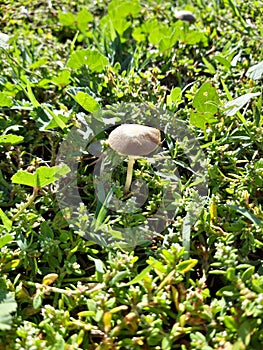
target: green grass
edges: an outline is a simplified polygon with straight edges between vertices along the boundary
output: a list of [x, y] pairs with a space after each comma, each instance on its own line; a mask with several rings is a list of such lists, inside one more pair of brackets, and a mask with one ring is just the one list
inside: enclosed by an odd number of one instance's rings
[[[263, 341], [263, 239], [263, 144], [262, 73], [263, 1], [257, 1], [146, 1], [53, 1], [20, 1], [3, 1], [0, 23], [0, 204], [0, 349], [86, 349], [104, 349], [261, 350]], [[154, 164], [144, 159], [136, 160], [133, 179], [143, 181], [149, 191], [144, 197], [142, 187], [136, 201], [145, 200], [134, 212], [134, 197], [122, 195], [128, 161], [115, 155], [107, 165], [110, 170], [96, 181], [95, 172], [104, 156], [110, 152], [106, 140], [116, 121], [147, 124], [147, 114], [140, 114], [142, 108], [152, 112], [158, 125], [161, 112], [160, 125], [187, 131], [198, 143], [207, 173], [207, 194], [202, 197], [198, 191], [186, 150], [190, 144], [164, 132], [159, 173], [154, 170]], [[160, 233], [148, 232], [149, 240], [145, 241], [140, 227], [158, 211], [164, 198], [171, 207], [169, 223]], [[86, 148], [82, 136], [74, 133], [74, 142], [64, 154], [70, 167], [76, 164], [77, 178], [71, 180], [68, 167], [57, 168], [58, 155], [64, 140], [69, 140], [74, 129], [86, 131], [89, 125], [94, 126], [94, 137], [88, 139]], [[70, 188], [84, 204], [70, 211], [59, 196]], [[197, 19], [192, 25], [174, 18], [174, 9], [191, 10]], [[174, 180], [174, 174], [180, 177], [180, 196]], [[112, 238], [104, 244], [105, 230]], [[127, 205], [116, 210], [118, 201]], [[1, 33], [10, 36], [7, 43]], [[117, 241], [122, 234], [126, 242]], [[187, 212], [191, 221], [186, 225]], [[113, 197], [115, 207], [109, 207]], [[174, 190], [165, 192], [168, 185]]]

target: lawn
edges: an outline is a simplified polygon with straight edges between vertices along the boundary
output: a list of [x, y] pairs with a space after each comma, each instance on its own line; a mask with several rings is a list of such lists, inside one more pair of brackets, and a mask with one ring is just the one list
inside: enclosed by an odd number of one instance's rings
[[[3, 0], [1, 7], [0, 32], [0, 280], [0, 350], [74, 350], [150, 349], [213, 350], [263, 350], [263, 136], [263, 2], [233, 0], [161, 1], [156, 0], [68, 1]], [[140, 128], [135, 133], [130, 125], [120, 138], [120, 151], [116, 150], [113, 131], [122, 124], [137, 124]], [[126, 151], [129, 138], [143, 149], [139, 152]], [[126, 175], [132, 167], [132, 184], [127, 186]], [[140, 140], [135, 139], [141, 131], [145, 133]], [[142, 145], [148, 137], [151, 146]]]

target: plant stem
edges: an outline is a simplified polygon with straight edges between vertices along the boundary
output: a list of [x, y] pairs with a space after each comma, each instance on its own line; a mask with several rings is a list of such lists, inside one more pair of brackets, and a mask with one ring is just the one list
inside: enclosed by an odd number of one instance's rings
[[[101, 290], [102, 287], [104, 287], [104, 283], [98, 283], [92, 288], [90, 286], [86, 286], [80, 287], [75, 290], [69, 289], [64, 289], [39, 283], [37, 283], [29, 281], [23, 281], [23, 284], [26, 286], [35, 288], [43, 291], [47, 293], [52, 292], [62, 294], [64, 294], [68, 296], [78, 295], [82, 295], [83, 293], [88, 294], [90, 294], [94, 292], [94, 291]], [[96, 283], [97, 282], [90, 282], [92, 283]]]
[[38, 193], [39, 188], [38, 187], [34, 187], [33, 190], [33, 192], [31, 196], [30, 196], [28, 200], [19, 210], [11, 219], [12, 221], [16, 220], [19, 215], [30, 205], [32, 204], [36, 197]]
[[135, 157], [132, 156], [128, 156], [128, 165], [127, 170], [126, 181], [124, 189], [124, 194], [128, 193], [129, 191], [132, 179], [133, 166], [135, 161]]

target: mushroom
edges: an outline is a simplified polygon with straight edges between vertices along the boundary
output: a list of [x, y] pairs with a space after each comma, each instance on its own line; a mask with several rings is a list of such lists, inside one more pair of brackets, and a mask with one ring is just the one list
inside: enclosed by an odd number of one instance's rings
[[184, 10], [178, 10], [174, 12], [174, 15], [177, 19], [189, 22], [189, 23], [193, 23], [197, 20], [196, 19], [192, 12]]
[[147, 155], [152, 152], [157, 148], [161, 141], [160, 132], [158, 129], [152, 127], [135, 124], [122, 124], [113, 130], [110, 134], [108, 140], [109, 144], [112, 149], [120, 154], [127, 155], [128, 157], [128, 164], [126, 180], [124, 188], [124, 193], [128, 193], [131, 184], [133, 167], [135, 160], [139, 156]]

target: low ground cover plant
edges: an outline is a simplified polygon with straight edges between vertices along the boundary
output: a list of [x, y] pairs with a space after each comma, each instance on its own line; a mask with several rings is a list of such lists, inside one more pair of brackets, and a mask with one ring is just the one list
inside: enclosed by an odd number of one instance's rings
[[[0, 23], [0, 204], [0, 349], [144, 349], [261, 350], [263, 341], [263, 268], [262, 264], [263, 202], [263, 134], [262, 95], [263, 59], [262, 43], [263, 31], [263, 1], [147, 1], [31, 1], [3, 1]], [[127, 159], [112, 153], [107, 140], [117, 124], [134, 123], [156, 127], [161, 130], [158, 153], [136, 159], [133, 169], [131, 191], [123, 191], [127, 172]], [[191, 11], [191, 21], [179, 17], [178, 10]], [[83, 203], [71, 209], [65, 199]], [[152, 216], [165, 225], [158, 229]], [[198, 152], [192, 153], [191, 145], [198, 146]], [[89, 126], [94, 126], [94, 134], [90, 134]], [[76, 178], [70, 177], [74, 166]], [[105, 231], [111, 239], [105, 240]]]

